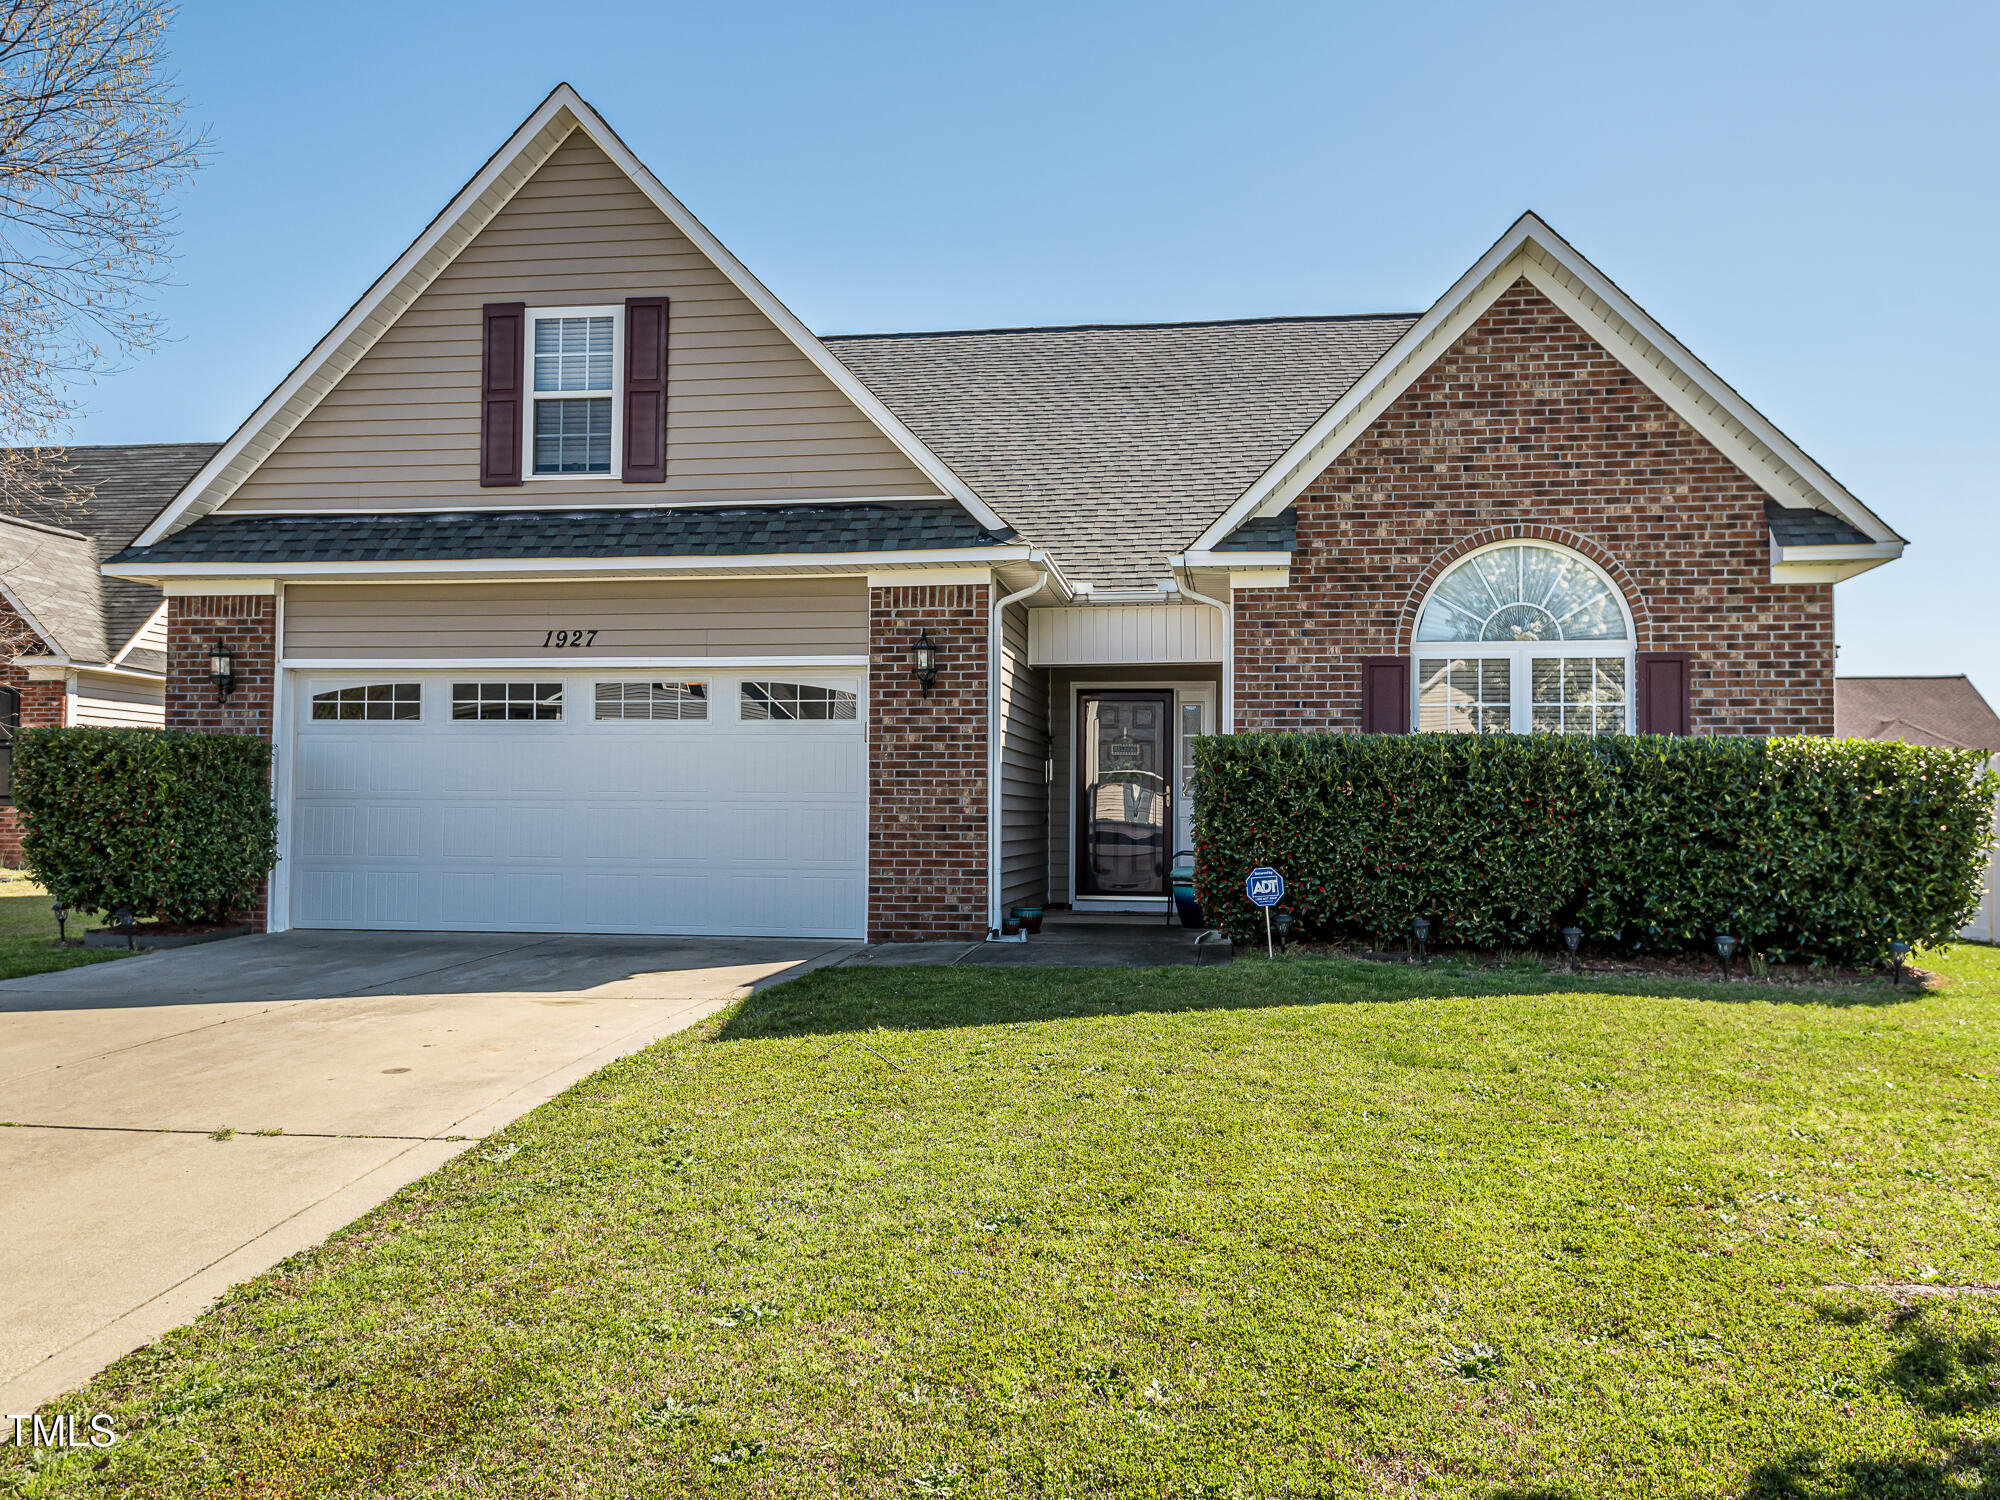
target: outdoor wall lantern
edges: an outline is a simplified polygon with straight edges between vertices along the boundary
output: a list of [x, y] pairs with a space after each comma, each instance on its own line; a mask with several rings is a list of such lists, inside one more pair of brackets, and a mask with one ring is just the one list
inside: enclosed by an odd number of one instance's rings
[[235, 683], [233, 653], [226, 644], [218, 640], [212, 645], [209, 657], [209, 673], [211, 681], [217, 690], [220, 698], [226, 699], [233, 690]]
[[1568, 965], [1571, 972], [1579, 972], [1578, 952], [1583, 934], [1581, 927], [1571, 926], [1563, 929], [1561, 934], [1568, 952]]
[[1717, 934], [1715, 939], [1716, 949], [1721, 962], [1723, 980], [1727, 983], [1731, 978], [1730, 964], [1738, 945], [1738, 938], [1725, 934]]
[[1420, 916], [1412, 919], [1412, 928], [1418, 962], [1427, 962], [1427, 940], [1431, 925], [1429, 919]]
[[923, 696], [928, 697], [934, 685], [937, 674], [937, 647], [925, 630], [911, 649], [911, 656], [913, 673], [920, 685]]
[[1891, 943], [1889, 949], [1892, 959], [1892, 984], [1900, 989], [1902, 983], [1904, 962], [1910, 951], [1910, 945], [1899, 940]]

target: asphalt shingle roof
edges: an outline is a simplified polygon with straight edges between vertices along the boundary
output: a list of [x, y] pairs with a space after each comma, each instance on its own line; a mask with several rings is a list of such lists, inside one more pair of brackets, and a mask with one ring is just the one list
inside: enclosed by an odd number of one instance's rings
[[348, 516], [208, 516], [146, 548], [120, 553], [116, 561], [248, 563], [288, 561], [406, 561], [569, 557], [719, 556], [824, 552], [907, 551], [983, 547], [1015, 540], [1012, 534], [990, 532], [953, 502], [883, 504], [544, 511], [532, 510]]
[[[64, 488], [79, 498], [68, 504], [45, 489], [0, 498], [4, 512], [85, 535], [95, 541], [100, 560], [128, 546], [220, 446], [211, 442], [74, 446], [65, 450], [70, 471]], [[108, 648], [114, 655], [155, 613], [163, 597], [159, 589], [132, 580], [100, 579], [102, 626]]]
[[1764, 507], [1773, 537], [1780, 546], [1807, 546], [1867, 543], [1871, 538], [1836, 515], [1816, 510], [1787, 507], [1767, 497]]
[[103, 663], [109, 659], [99, 583], [98, 556], [92, 537], [8, 516], [0, 518], [0, 582], [33, 620], [49, 648], [78, 662]]
[[1295, 507], [1288, 508], [1272, 517], [1252, 517], [1241, 524], [1217, 546], [1216, 551], [1263, 552], [1291, 552], [1295, 547], [1297, 513]]
[[910, 428], [1030, 542], [1049, 549], [1072, 582], [1142, 587], [1166, 575], [1166, 557], [1180, 552], [1326, 411], [1413, 322], [1416, 314], [828, 337], [823, 342]]
[[1841, 738], [1900, 740], [1908, 743], [1982, 749], [2000, 755], [2000, 718], [1966, 676], [1838, 677], [1835, 684], [1835, 734]]

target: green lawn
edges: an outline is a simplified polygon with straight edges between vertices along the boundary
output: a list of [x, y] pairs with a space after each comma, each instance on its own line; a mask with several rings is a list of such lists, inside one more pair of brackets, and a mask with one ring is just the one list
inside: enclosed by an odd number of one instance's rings
[[[24, 872], [0, 870], [0, 981], [127, 956], [120, 950], [59, 949], [54, 945], [58, 931], [49, 896]], [[67, 931], [72, 940], [81, 936], [87, 926], [100, 925], [100, 917], [71, 916]]]
[[70, 1495], [1471, 1496], [2000, 1496], [2000, 1297], [1893, 1294], [1883, 1284], [2000, 1283], [2000, 952], [1964, 946], [1944, 957], [1935, 993], [1622, 983], [1613, 994], [1541, 972], [1292, 959], [1201, 970], [880, 969], [822, 971], [604, 1071], [96, 1382], [64, 1409], [112, 1412], [128, 1437], [112, 1450], [10, 1468], [25, 1493]]

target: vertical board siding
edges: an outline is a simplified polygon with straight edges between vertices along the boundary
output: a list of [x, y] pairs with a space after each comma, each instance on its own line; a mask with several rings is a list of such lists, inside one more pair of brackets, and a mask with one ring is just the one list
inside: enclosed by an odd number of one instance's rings
[[1045, 774], [1049, 742], [1047, 672], [1028, 663], [1028, 610], [1019, 604], [1009, 608], [1003, 617], [1000, 665], [1000, 708], [1002, 719], [1001, 828], [1002, 916], [1011, 904], [1042, 904], [1048, 899], [1047, 854], [1049, 786]]
[[[249, 477], [222, 510], [355, 511], [753, 500], [935, 495], [938, 489], [579, 131], [572, 135]], [[636, 493], [617, 476], [535, 479], [498, 492], [480, 487], [482, 307], [491, 302], [524, 302], [530, 307], [619, 303], [637, 295], [671, 298], [666, 480]]]
[[[343, 585], [292, 585], [286, 595], [284, 656], [290, 660], [549, 657], [552, 664], [588, 657], [765, 657], [862, 655], [869, 645], [867, 590], [862, 578], [806, 577], [778, 580], [656, 582]], [[557, 650], [544, 647], [550, 631], [596, 631], [588, 647]]]
[[1029, 658], [1034, 665], [1047, 666], [1123, 663], [1221, 663], [1223, 636], [1220, 612], [1208, 606], [1177, 604], [1140, 604], [1111, 606], [1066, 606], [1031, 611]]

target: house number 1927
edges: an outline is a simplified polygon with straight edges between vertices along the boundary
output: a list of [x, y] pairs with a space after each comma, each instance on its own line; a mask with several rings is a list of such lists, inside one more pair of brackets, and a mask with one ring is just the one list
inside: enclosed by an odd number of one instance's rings
[[545, 634], [544, 649], [581, 648], [593, 644], [598, 629], [572, 629], [556, 630], [552, 629]]

